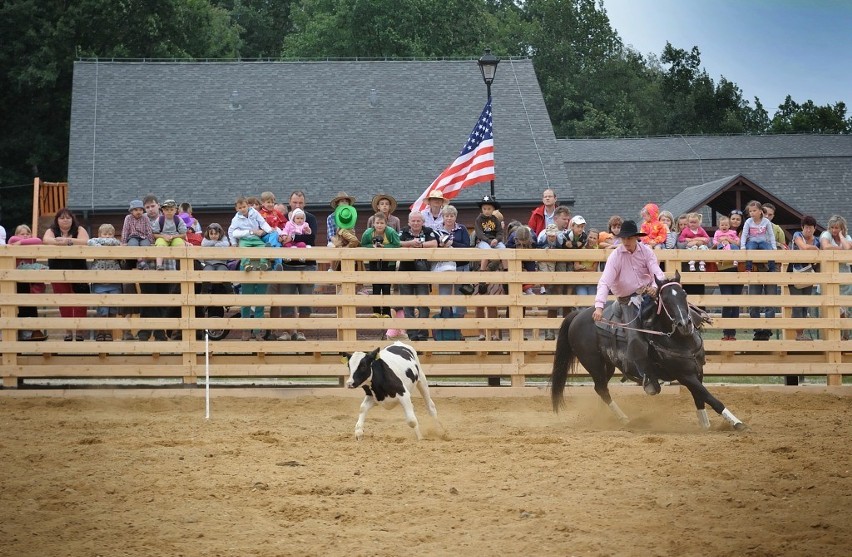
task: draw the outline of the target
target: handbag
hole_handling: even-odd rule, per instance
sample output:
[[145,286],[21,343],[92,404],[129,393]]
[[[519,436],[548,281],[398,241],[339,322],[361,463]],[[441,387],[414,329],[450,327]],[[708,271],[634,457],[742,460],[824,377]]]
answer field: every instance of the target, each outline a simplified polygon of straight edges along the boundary
[[[812,264],[799,268],[793,267],[792,269],[794,273],[815,273],[815,270]],[[802,289],[814,286],[813,283],[806,283],[804,284],[792,284],[792,286],[798,289]]]

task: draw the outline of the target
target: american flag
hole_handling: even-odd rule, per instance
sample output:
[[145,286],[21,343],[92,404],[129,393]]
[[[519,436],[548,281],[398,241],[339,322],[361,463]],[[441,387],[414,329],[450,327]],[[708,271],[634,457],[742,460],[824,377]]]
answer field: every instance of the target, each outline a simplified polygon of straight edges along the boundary
[[483,182],[495,179],[493,132],[491,99],[489,98],[474,128],[456,160],[442,172],[411,206],[411,210],[422,211],[429,205],[425,200],[431,192],[436,190],[441,192],[445,199],[451,199],[457,196],[461,190]]

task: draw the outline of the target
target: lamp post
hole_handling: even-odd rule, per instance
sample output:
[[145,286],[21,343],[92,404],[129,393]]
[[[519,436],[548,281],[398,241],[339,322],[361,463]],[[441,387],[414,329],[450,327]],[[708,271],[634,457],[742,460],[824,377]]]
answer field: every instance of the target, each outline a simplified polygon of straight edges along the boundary
[[[494,80],[496,74],[497,66],[500,62],[499,58],[492,54],[490,48],[486,48],[484,53],[478,61],[478,64],[487,89],[487,99],[491,100],[491,86]],[[493,179],[490,182],[490,191],[492,198],[495,196],[495,183]]]
[[[486,48],[484,53],[477,62],[487,89],[487,98],[490,102],[491,96],[491,85],[495,78],[497,66],[499,63],[499,58],[492,54],[491,49]],[[488,377],[488,386],[500,386],[500,377]],[[490,182],[490,194],[493,199],[495,196],[495,182],[492,178]]]
[[487,98],[491,99],[491,85],[493,82],[496,74],[497,66],[501,60],[491,53],[491,49],[486,48],[484,53],[478,61],[482,76],[487,88]]

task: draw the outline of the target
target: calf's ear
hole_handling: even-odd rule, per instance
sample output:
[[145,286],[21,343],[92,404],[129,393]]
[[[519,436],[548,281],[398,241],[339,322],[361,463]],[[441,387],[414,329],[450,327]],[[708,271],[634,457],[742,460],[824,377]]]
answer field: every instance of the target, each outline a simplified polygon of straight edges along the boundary
[[380,349],[378,347],[370,353],[368,357],[371,359],[375,360],[379,360],[380,359],[379,355]]
[[347,354],[345,353],[341,355],[341,363],[345,363],[344,364],[348,363],[349,359],[351,359],[352,355],[353,354]]

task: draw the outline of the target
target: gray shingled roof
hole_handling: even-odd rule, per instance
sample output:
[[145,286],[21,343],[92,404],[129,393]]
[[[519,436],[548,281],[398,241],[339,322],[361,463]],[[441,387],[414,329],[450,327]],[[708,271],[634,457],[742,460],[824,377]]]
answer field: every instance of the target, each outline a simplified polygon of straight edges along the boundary
[[[76,210],[126,209],[128,201],[149,192],[192,202],[196,209],[232,207],[235,196],[270,190],[285,199],[294,188],[306,190],[309,206],[324,205],[341,189],[367,203],[374,193],[384,191],[397,196],[401,209],[418,197],[434,178],[457,156],[485,104],[486,91],[476,61],[227,62],[76,62],[74,72],[69,165],[69,206]],[[563,201],[573,198],[531,60],[503,60],[492,87],[498,199],[506,202],[537,200],[545,187],[554,187]],[[488,191],[487,183],[462,192],[459,201],[474,201]],[[237,91],[239,110],[231,109],[231,92]],[[376,107],[369,103],[370,92],[375,89]]]
[[605,227],[608,217],[614,214],[637,220],[640,208],[649,201],[662,205],[692,186],[711,188],[714,182],[741,174],[769,193],[800,211],[815,216],[823,226],[832,213],[852,217],[852,198],[847,194],[852,188],[852,136],[798,135],[724,136],[629,139],[562,139],[558,141],[575,198],[574,213],[583,215],[594,227]]
[[720,190],[732,182],[738,176],[730,176],[702,184],[686,188],[681,192],[665,202],[660,208],[670,211],[676,217],[681,214],[692,211],[699,208],[709,200]]

